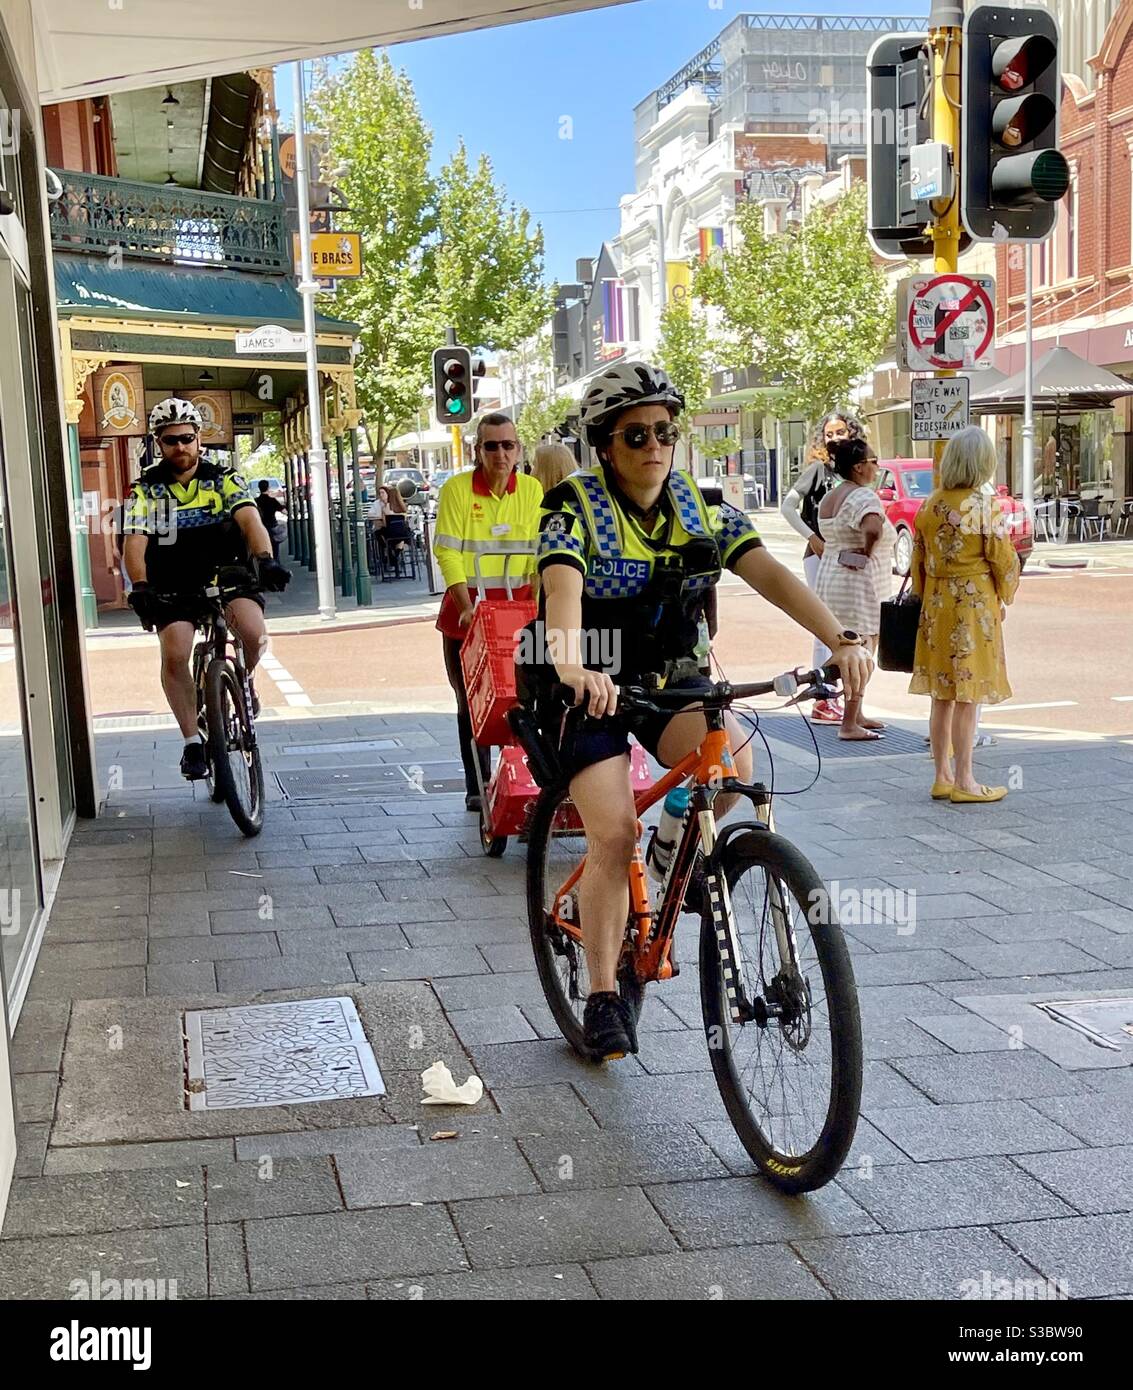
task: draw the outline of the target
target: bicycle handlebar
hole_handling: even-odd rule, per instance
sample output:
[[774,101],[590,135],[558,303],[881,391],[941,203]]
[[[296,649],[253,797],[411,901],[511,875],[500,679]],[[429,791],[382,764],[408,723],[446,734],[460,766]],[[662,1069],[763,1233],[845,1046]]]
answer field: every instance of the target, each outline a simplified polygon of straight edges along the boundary
[[[636,685],[616,686],[619,708],[650,713],[666,713],[691,704],[707,709],[725,709],[736,701],[771,694],[794,700],[829,698],[828,683],[839,678],[839,667],[831,662],[819,669],[788,671],[769,681],[734,684],[726,681],[714,683],[709,689],[698,691],[682,688],[652,690]],[[551,689],[551,698],[567,708],[576,707],[575,691],[568,685],[557,683]]]

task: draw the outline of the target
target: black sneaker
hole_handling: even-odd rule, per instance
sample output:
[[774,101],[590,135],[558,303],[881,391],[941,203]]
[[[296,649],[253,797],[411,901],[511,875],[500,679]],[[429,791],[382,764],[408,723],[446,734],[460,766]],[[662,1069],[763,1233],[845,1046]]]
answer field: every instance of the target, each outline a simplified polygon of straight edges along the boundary
[[465,801],[466,812],[479,814],[483,808],[479,794],[466,794]]
[[698,856],[687,886],[682,907],[683,912],[702,916],[707,901],[706,894],[706,883],[702,858]]
[[253,718],[259,718],[261,711],[261,704],[256,689],[254,681],[250,679],[249,684],[251,699]]
[[202,780],[208,776],[208,765],[204,746],[198,741],[186,744],[181,758],[180,769],[182,776],[191,781]]
[[587,1001],[584,1014],[584,1045],[594,1061],[598,1062],[623,1058],[628,1053],[637,1054],[636,1032],[631,1011],[618,994],[611,992],[597,992],[590,995]]

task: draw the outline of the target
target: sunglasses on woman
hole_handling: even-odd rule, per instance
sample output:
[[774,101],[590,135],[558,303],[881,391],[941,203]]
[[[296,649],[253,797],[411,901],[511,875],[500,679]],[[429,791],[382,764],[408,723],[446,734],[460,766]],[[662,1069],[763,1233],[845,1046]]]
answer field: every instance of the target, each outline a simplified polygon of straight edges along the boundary
[[663,421],[652,425],[636,424],[611,432],[613,436],[622,436],[627,447],[633,450],[640,450],[648,446],[651,433],[659,444],[666,446],[673,446],[680,437],[680,430],[678,425],[670,421]]

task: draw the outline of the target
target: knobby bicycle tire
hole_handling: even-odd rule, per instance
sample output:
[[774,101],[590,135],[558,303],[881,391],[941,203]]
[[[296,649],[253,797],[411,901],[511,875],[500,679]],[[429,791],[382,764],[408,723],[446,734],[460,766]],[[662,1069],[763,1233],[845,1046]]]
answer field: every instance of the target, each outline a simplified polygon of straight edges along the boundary
[[[804,855],[789,842],[772,832],[754,831],[733,837],[722,849],[720,864],[731,896],[744,873],[757,869],[769,887],[769,898],[779,893],[787,904],[793,899],[808,917],[808,930],[821,975],[829,1021],[830,1053],[829,1098],[821,1131],[805,1154],[778,1150],[755,1112],[736,1062],[731,1020],[722,973],[722,957],[706,891],[702,919],[700,953],[700,979],[702,1010],[712,1067],[720,1093],[739,1139],[762,1173],[781,1190],[795,1194],[820,1188],[839,1171],[852,1145],[859,1113],[862,1079],[862,1040],[857,996],[851,963],[842,932],[829,907],[829,898],[818,875]],[[765,1033],[780,1027],[774,1018],[769,1020]],[[760,1025],[751,1021],[743,1025],[740,1033]],[[821,913],[812,911],[816,901],[824,904]]]
[[[249,756],[247,749],[249,727],[245,710],[242,686],[230,661],[214,659],[206,670],[206,708],[208,727],[208,752],[215,782],[236,825],[246,837],[259,835],[263,825],[264,781],[258,745],[253,744]],[[236,750],[247,760],[250,795],[246,798],[233,773],[229,755]],[[234,734],[236,746],[232,747]]]
[[[552,924],[545,906],[547,892],[556,890],[561,885],[547,883],[547,849],[556,815],[570,796],[566,787],[551,787],[540,793],[528,833],[526,873],[529,927],[538,976],[549,1007],[562,1035],[580,1055],[590,1059],[583,1042],[582,1013],[590,987],[582,944]],[[619,993],[637,1019],[642,1007],[645,989],[637,980],[629,961],[624,961],[618,973]],[[578,990],[576,997],[571,998],[569,965],[573,957]]]

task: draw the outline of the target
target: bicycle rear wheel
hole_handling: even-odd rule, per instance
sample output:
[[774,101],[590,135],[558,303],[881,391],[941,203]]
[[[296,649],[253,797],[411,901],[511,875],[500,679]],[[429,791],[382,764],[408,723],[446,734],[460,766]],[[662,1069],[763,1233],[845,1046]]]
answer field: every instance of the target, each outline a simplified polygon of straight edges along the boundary
[[206,671],[206,706],[208,726],[208,753],[216,786],[222,796],[235,823],[246,837],[260,834],[263,824],[264,779],[258,746],[254,740],[245,708],[243,687],[231,662],[214,659]]
[[[583,944],[552,920],[558,892],[588,852],[586,836],[566,787],[544,789],[538,800],[529,829],[527,851],[527,889],[529,925],[538,976],[551,1011],[563,1036],[580,1055],[590,1059],[583,1042],[583,1015],[591,987]],[[637,1019],[643,1003],[644,988],[637,979],[627,950],[618,973],[619,992]],[[578,923],[577,884],[570,894],[569,920]],[[560,916],[568,916],[560,907]]]
[[[713,1072],[738,1137],[765,1176],[783,1191],[797,1193],[821,1187],[838,1172],[852,1144],[858,1118],[862,1079],[862,1043],[857,995],[848,951],[822,882],[802,853],[775,833],[755,831],[733,837],[722,849],[721,866],[728,890],[739,953],[738,971],[754,1016],[743,1023],[733,1019],[722,962],[726,954],[711,913],[714,886],[710,879],[702,918],[700,964],[702,1008]],[[779,942],[788,942],[786,958]]]

